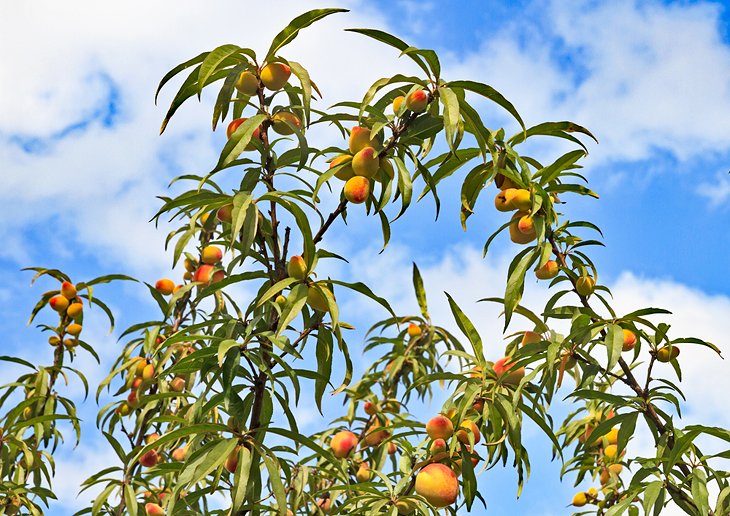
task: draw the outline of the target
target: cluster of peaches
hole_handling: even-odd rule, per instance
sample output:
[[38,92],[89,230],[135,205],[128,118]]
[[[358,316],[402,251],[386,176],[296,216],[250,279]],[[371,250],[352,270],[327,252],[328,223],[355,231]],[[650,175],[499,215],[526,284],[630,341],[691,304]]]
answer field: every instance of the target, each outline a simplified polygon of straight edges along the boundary
[[68,349],[74,348],[78,343],[79,336],[82,330],[83,308],[82,299],[78,296],[76,287],[71,283],[67,281],[63,281],[60,289],[60,293],[50,298],[48,303],[51,308],[59,314],[60,318],[60,323],[56,330],[56,333],[48,339],[49,344],[55,347],[62,345]]
[[536,239],[536,231],[534,223],[533,216],[531,212],[532,204],[531,194],[529,190],[522,188],[515,184],[508,178],[501,174],[496,174],[495,183],[500,190],[495,199],[495,207],[498,211],[505,212],[517,211],[512,217],[512,222],[509,227],[510,239],[515,243],[522,244],[526,244]]
[[[287,272],[290,277],[303,282],[308,285],[306,304],[314,310],[321,312],[327,312],[328,308],[327,297],[335,298],[332,292],[323,282],[314,282],[309,277],[312,272],[308,270],[306,262],[301,255],[296,255],[291,257],[287,265]],[[278,295],[274,301],[281,307],[286,303],[286,298],[282,295]]]
[[[225,278],[225,272],[220,267],[220,263],[223,257],[223,252],[218,246],[208,245],[201,250],[201,264],[187,257],[184,261],[184,266],[186,270],[183,276],[184,280],[207,285],[218,282]],[[155,284],[155,289],[164,296],[174,294],[182,285],[177,285],[170,279],[164,278],[158,280]],[[219,212],[227,207],[225,206],[218,210]]]

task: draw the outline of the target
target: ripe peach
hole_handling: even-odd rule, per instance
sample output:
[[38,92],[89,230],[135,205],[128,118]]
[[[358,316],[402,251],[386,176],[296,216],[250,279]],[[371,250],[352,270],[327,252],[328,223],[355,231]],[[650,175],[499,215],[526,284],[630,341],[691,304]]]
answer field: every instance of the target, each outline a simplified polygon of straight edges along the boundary
[[403,102],[406,98],[402,95],[394,98],[392,105],[393,112],[396,114],[399,112]]
[[622,351],[628,351],[632,350],[635,346],[637,342],[637,338],[636,334],[632,331],[627,329],[623,329],[623,344]]
[[344,195],[346,199],[354,204],[360,204],[366,201],[370,193],[370,180],[366,177],[358,175],[347,180],[344,187]]
[[390,455],[394,455],[397,451],[398,450],[397,445],[393,442],[389,442],[387,446],[387,453]]
[[267,89],[274,91],[282,89],[289,79],[291,74],[291,70],[289,66],[283,63],[277,62],[266,64],[266,66],[260,71],[260,80]]
[[372,178],[377,172],[380,166],[380,162],[377,151],[372,147],[365,147],[355,154],[352,160],[352,167],[353,171],[356,176],[363,176],[367,178]]
[[355,175],[351,167],[352,156],[347,154],[336,157],[330,162],[329,169],[333,168],[339,165],[343,166],[335,173],[335,177],[342,180],[346,181]]
[[452,421],[448,418],[440,414],[430,419],[426,424],[426,431],[431,439],[448,439],[453,435],[454,429]]
[[178,376],[171,381],[169,385],[170,390],[174,392],[183,392],[185,388],[186,384],[186,380],[182,377]]
[[141,357],[135,357],[135,360],[132,366],[133,371],[135,376],[140,377],[142,376],[144,369],[149,362],[145,358]]
[[431,445],[430,450],[432,456],[441,453],[446,452],[447,448],[447,444],[445,440],[441,438],[438,438],[433,441]]
[[143,454],[139,459],[139,463],[144,467],[148,468],[153,467],[159,463],[160,457],[156,450],[151,450]]
[[140,387],[143,382],[143,379],[140,377],[134,377],[134,378],[130,387],[132,389],[136,389]]
[[407,332],[410,337],[416,337],[420,336],[422,331],[419,325],[418,325],[414,323],[410,323],[407,328]]
[[297,116],[292,113],[284,111],[281,111],[272,116],[272,129],[277,133],[281,135],[290,135],[295,133],[294,129],[289,124],[293,125],[297,130],[301,130],[302,126],[301,120]]
[[674,346],[670,348],[669,346],[665,346],[657,350],[656,356],[658,361],[665,363],[669,362],[674,359],[680,354],[680,350],[678,347]]
[[160,436],[158,433],[154,432],[145,436],[145,444],[150,444],[155,442],[159,440]]
[[415,483],[415,489],[418,494],[423,497],[433,506],[439,508],[445,507],[454,503],[458,497],[459,487],[458,479],[452,470],[448,467],[442,464],[437,463],[427,464],[417,475]]
[[258,87],[259,83],[258,79],[255,74],[250,71],[243,71],[239,76],[235,84],[235,88],[243,95],[252,96],[257,94]]
[[329,511],[331,507],[331,500],[328,496],[327,498],[320,498],[316,503],[317,507],[323,512],[325,513],[329,512]]
[[63,344],[67,349],[69,349],[73,348],[78,344],[78,340],[76,339],[64,339]]
[[290,259],[287,266],[287,271],[289,276],[298,280],[304,280],[307,276],[307,267],[306,262],[303,257],[298,255],[293,255]]
[[523,336],[521,343],[522,346],[529,344],[539,343],[543,340],[542,336],[538,333],[530,331],[524,331]]
[[56,346],[61,345],[62,341],[59,336],[55,335],[53,335],[48,338],[48,343],[52,346]]
[[342,458],[346,457],[354,450],[358,443],[358,438],[353,432],[344,430],[336,433],[332,438],[330,442],[330,447],[335,457]]
[[372,474],[370,470],[368,462],[361,462],[356,473],[356,478],[358,482],[366,482],[370,480]]
[[[512,216],[510,227],[509,225],[510,238],[514,243],[523,244],[527,244],[536,238],[536,234],[534,228],[534,224],[532,224],[532,231],[524,231],[520,229],[520,223],[524,217],[530,217],[527,212],[519,211]],[[532,221],[531,218],[529,220],[522,223],[522,229],[529,230]]]
[[215,283],[225,278],[225,272],[221,270],[214,271],[214,265],[204,264],[199,267],[194,274],[192,278],[193,282],[200,282],[206,284]]
[[366,401],[363,406],[365,413],[369,415],[373,415],[379,412],[379,408],[377,404],[370,401]]
[[155,284],[155,289],[163,295],[170,295],[174,289],[175,285],[173,281],[167,278],[158,280]]
[[[233,204],[226,204],[218,209],[216,212],[216,216],[219,221],[226,223],[231,223],[232,221]],[[187,270],[187,265],[186,268]]]
[[618,442],[618,437],[619,429],[617,428],[612,428],[605,436],[606,439],[609,445],[616,445]]
[[[227,138],[231,138],[234,133],[238,128],[242,124],[248,119],[246,118],[238,118],[230,122],[226,130]],[[258,126],[252,133],[251,141],[245,148],[246,151],[251,151],[256,149],[255,145],[253,144],[253,140],[257,139],[261,142],[261,132]],[[204,226],[205,222],[206,221],[201,218],[201,222]]]
[[201,261],[205,264],[211,265],[220,262],[223,256],[223,253],[221,249],[213,245],[209,245],[202,249],[201,256]]
[[473,421],[469,420],[464,420],[460,425],[460,429],[456,432],[456,436],[459,441],[460,442],[467,445],[471,445],[470,444],[469,434],[473,434],[474,444],[476,444],[481,440],[481,435],[477,425]]
[[553,260],[548,260],[544,265],[536,270],[535,274],[538,279],[544,280],[551,279],[555,277],[559,274],[559,266],[557,262]]
[[363,443],[367,446],[373,447],[378,446],[386,439],[390,436],[389,431],[384,429],[382,424],[378,418],[367,429],[366,434],[363,439]]
[[237,445],[233,450],[228,456],[224,464],[225,469],[230,473],[235,473],[238,466],[239,460],[239,454],[241,447]]
[[506,212],[513,211],[512,204],[508,201],[506,191],[500,191],[496,196],[494,202],[495,207],[498,211],[502,212]]
[[75,286],[71,283],[67,281],[63,281],[61,287],[61,295],[65,297],[69,301],[74,299],[77,295],[77,290]]
[[69,304],[66,312],[68,316],[74,319],[78,318],[82,314],[83,310],[83,304],[76,302]]
[[405,100],[407,109],[411,110],[415,113],[421,113],[425,111],[428,105],[429,96],[428,91],[424,90],[418,90],[411,93],[407,96]]
[[595,286],[595,281],[591,276],[582,275],[576,280],[575,285],[575,289],[577,293],[581,296],[585,297],[589,296],[593,293]]
[[69,300],[65,296],[57,295],[50,298],[49,303],[52,309],[59,313],[64,313],[69,305]]
[[378,138],[371,139],[371,132],[369,128],[357,126],[352,128],[349,139],[348,144],[349,151],[354,154],[367,147],[378,148],[380,145]]
[[149,363],[144,367],[141,377],[143,381],[151,381],[155,376],[155,367],[153,364]]
[[184,268],[189,272],[195,272],[198,266],[198,263],[194,261],[187,258],[184,261]]
[[66,329],[66,332],[71,335],[76,336],[80,334],[82,330],[82,326],[81,325],[76,323],[71,323],[73,324],[68,325]]
[[161,506],[155,503],[145,503],[145,509],[147,516],[164,516],[165,513]]
[[525,211],[530,209],[532,205],[531,195],[529,190],[520,188],[511,188],[504,191],[507,201],[512,209],[516,209],[520,211]]
[[[322,312],[328,312],[328,307],[327,300],[324,294],[321,293],[318,289],[313,286],[308,287],[308,291],[306,303],[313,309]],[[320,289],[324,290],[332,295],[331,291],[323,284],[319,283],[317,285]]]
[[517,225],[520,232],[526,235],[533,234],[535,233],[534,218],[530,215],[523,215],[519,220]]
[[616,458],[617,457],[618,451],[617,445],[614,444],[610,444],[604,448],[604,455],[607,459],[612,460]]
[[584,492],[580,492],[573,496],[572,505],[577,507],[581,507],[586,505],[588,500],[587,494]]
[[521,381],[525,374],[525,367],[520,367],[510,371],[515,364],[509,355],[498,360],[494,363],[493,368],[498,378],[501,378],[503,383],[515,385]]

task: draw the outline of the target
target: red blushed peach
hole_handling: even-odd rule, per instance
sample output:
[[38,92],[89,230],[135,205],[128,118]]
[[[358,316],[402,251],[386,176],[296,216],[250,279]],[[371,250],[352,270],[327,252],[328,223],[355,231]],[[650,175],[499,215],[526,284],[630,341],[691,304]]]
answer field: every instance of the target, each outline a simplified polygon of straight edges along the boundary
[[306,262],[303,257],[298,255],[293,255],[290,259],[287,265],[287,271],[289,276],[298,280],[304,280],[307,276],[307,266]]
[[436,455],[436,454],[445,452],[448,448],[445,440],[441,438],[437,438],[431,443],[430,449],[431,455]]
[[363,127],[354,127],[351,131],[348,144],[349,150],[352,154],[355,154],[363,149],[367,147],[378,148],[380,145],[377,138],[371,140],[371,132],[369,128]]
[[393,442],[389,442],[387,446],[387,453],[390,455],[394,455],[397,451],[398,450],[397,445]]
[[367,446],[374,447],[378,446],[390,436],[389,431],[384,429],[382,424],[380,420],[376,419],[371,426],[367,428],[366,434],[363,439],[363,443]]
[[[241,124],[247,120],[247,118],[238,118],[229,123],[226,132],[227,136],[230,140],[231,137]],[[257,139],[262,142],[260,128],[257,127],[253,132],[251,140]],[[245,148],[246,151],[251,151],[256,149],[255,145],[251,141]]]
[[419,325],[412,323],[410,323],[407,329],[407,332],[410,337],[417,337],[421,335],[421,329]]
[[155,289],[163,295],[168,295],[172,294],[173,290],[174,290],[175,286],[174,282],[170,279],[165,278],[158,280],[155,284]]
[[201,261],[205,264],[211,265],[220,262],[223,256],[222,250],[218,246],[209,245],[204,248],[201,252]]
[[418,90],[411,93],[407,96],[405,100],[407,109],[408,109],[415,113],[421,113],[425,111],[428,105],[429,96],[427,90]]
[[343,430],[336,433],[332,438],[330,445],[331,450],[335,457],[342,458],[347,457],[358,444],[358,437],[352,432]]
[[69,305],[69,300],[65,296],[57,295],[50,298],[49,303],[52,309],[59,313],[64,313]]
[[632,331],[627,329],[623,329],[623,342],[622,351],[629,351],[633,349],[637,343],[637,339],[636,334]]
[[172,392],[183,392],[185,388],[186,384],[186,382],[184,378],[180,377],[176,377],[170,382],[169,387]]
[[139,460],[140,465],[148,468],[153,467],[159,463],[160,457],[156,450],[150,450],[141,456]]
[[451,420],[442,415],[437,415],[429,420],[426,425],[426,431],[431,439],[448,439],[453,435],[454,427]]
[[275,91],[282,89],[289,79],[291,75],[291,70],[289,66],[283,63],[277,62],[266,64],[259,74],[261,81],[266,88],[270,90]]
[[538,268],[535,272],[535,276],[539,279],[544,280],[551,279],[557,276],[559,272],[559,266],[557,262],[553,260],[548,260],[542,267]]
[[[226,223],[232,223],[232,218],[233,204],[228,204],[219,208],[216,212],[216,216],[219,221]],[[187,265],[186,268],[187,270]]]
[[366,147],[354,154],[352,161],[352,168],[355,175],[370,178],[374,177],[380,168],[380,159],[376,150],[372,147]]
[[[520,229],[519,225],[523,218],[531,216],[526,212],[518,211],[513,216],[509,228],[510,238],[514,243],[523,244],[527,244],[536,238],[536,233],[534,229],[534,224],[532,224],[532,231],[527,232]],[[530,229],[528,221],[522,222],[522,228],[526,230]]]
[[221,270],[214,271],[215,267],[213,265],[205,264],[199,267],[194,274],[192,278],[193,282],[199,282],[207,285],[213,283],[220,281],[225,278],[225,272]]
[[345,182],[344,191],[344,197],[350,202],[354,204],[360,204],[366,201],[370,193],[370,181],[367,177],[355,176]]
[[405,98],[403,95],[399,96],[398,96],[393,99],[392,108],[394,113],[396,114],[400,111],[402,104],[405,100]]
[[525,371],[524,367],[513,369],[515,362],[513,362],[511,357],[507,356],[500,359],[494,363],[493,368],[498,378],[501,378],[503,383],[515,385],[519,383],[525,375]]
[[437,463],[433,463],[424,467],[416,476],[415,487],[416,493],[425,498],[433,506],[439,508],[446,507],[454,503],[458,497],[459,489],[459,485],[458,480],[454,472],[448,467],[442,464]]
[[237,445],[232,452],[228,456],[224,464],[225,469],[230,473],[235,473],[238,466],[239,460],[239,454],[241,447]]
[[71,283],[67,281],[63,281],[61,287],[61,295],[65,297],[68,301],[75,299],[77,295],[77,290],[75,286]]
[[148,503],[145,505],[145,509],[147,516],[164,516],[165,513],[161,506],[155,503]]
[[473,421],[469,420],[464,420],[460,425],[460,429],[456,432],[456,436],[459,441],[464,444],[468,445],[472,444],[470,442],[469,434],[473,434],[473,443],[476,444],[480,441],[481,435],[477,425]]
[[370,401],[366,401],[368,402],[365,402],[363,407],[366,414],[371,415],[373,415],[379,412],[379,408],[377,404]]

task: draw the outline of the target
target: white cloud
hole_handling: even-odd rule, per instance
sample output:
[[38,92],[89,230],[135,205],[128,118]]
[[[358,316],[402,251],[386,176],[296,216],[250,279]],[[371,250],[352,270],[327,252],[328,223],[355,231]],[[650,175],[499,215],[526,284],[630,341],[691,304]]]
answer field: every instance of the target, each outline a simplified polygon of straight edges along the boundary
[[716,175],[715,180],[706,181],[699,184],[696,189],[696,193],[700,196],[706,198],[709,202],[711,208],[719,208],[724,205],[730,198],[730,176],[726,173],[720,173]]

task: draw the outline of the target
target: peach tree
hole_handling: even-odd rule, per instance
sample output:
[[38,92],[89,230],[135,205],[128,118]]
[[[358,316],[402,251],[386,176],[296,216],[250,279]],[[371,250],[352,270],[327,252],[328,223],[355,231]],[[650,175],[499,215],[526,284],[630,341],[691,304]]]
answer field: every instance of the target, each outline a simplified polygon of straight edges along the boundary
[[[265,54],[228,43],[175,66],[159,85],[185,74],[162,123],[162,132],[180,107],[207,89],[216,92],[211,126],[226,125],[227,139],[210,171],[175,178],[175,194],[164,198],[156,218],[175,227],[166,240],[174,262],[186,270],[179,282],[166,278],[145,285],[160,311],[121,332],[119,355],[95,396],[110,392],[114,400],[99,410],[97,424],[117,458],[80,486],[98,492],[92,505],[78,514],[280,514],[428,514],[484,511],[478,482],[508,464],[517,471],[520,491],[531,467],[522,429],[528,419],[545,433],[565,474],[579,483],[591,478],[595,486],[565,501],[583,514],[660,514],[670,501],[689,514],[729,514],[728,473],[718,468],[728,453],[704,454],[699,441],[730,442],[730,431],[706,426],[675,426],[683,395],[673,375],[681,380],[680,355],[696,345],[719,349],[699,339],[672,336],[657,307],[617,314],[589,252],[600,243],[600,228],[588,221],[570,218],[563,212],[573,196],[594,196],[580,170],[592,133],[573,122],[545,122],[528,128],[513,105],[495,89],[482,82],[444,78],[435,51],[416,48],[387,33],[370,29],[349,30],[376,40],[413,62],[419,73],[381,78],[359,99],[317,108],[320,92],[304,65],[286,58],[286,47],[306,26],[344,9],[319,9],[300,15],[275,37]],[[460,222],[465,231],[470,215],[490,204],[504,214],[504,224],[485,235],[484,254],[497,243],[516,244],[502,297],[481,300],[499,304],[504,315],[505,357],[494,362],[485,359],[483,338],[455,300],[446,293],[459,336],[429,316],[426,286],[413,265],[413,291],[421,313],[401,315],[366,285],[321,274],[320,262],[345,259],[327,248],[328,231],[357,209],[378,219],[386,249],[394,222],[417,200],[432,198],[438,217],[440,184],[460,180]],[[94,285],[132,278],[115,274],[75,284],[60,270],[36,268],[36,275],[55,283],[33,309],[33,314],[57,312],[54,320],[39,325],[53,348],[53,365],[41,367],[11,356],[1,358],[28,371],[2,387],[0,422],[0,514],[41,513],[52,498],[53,454],[67,425],[81,438],[75,403],[64,396],[60,380],[75,374],[88,390],[83,374],[70,365],[78,352],[95,352],[81,337],[85,308],[99,307],[114,322],[110,308],[92,293]],[[380,304],[387,316],[368,330],[364,350],[376,359],[355,379],[347,312],[337,301],[346,290]],[[313,435],[302,434],[293,409],[302,403],[302,390],[322,412],[324,396],[339,398],[346,409],[327,429]],[[534,157],[520,152],[526,140],[559,137],[573,148],[560,156]],[[520,303],[528,277],[533,275],[553,294],[537,311]],[[484,123],[485,101],[506,110],[520,128],[513,135]],[[567,389],[575,410],[557,425],[548,411],[559,388]],[[639,424],[650,431],[656,448],[650,456],[632,455],[630,442]],[[447,388],[447,401],[424,419],[408,411],[431,398],[434,388]],[[307,137],[317,133],[322,149]]]

